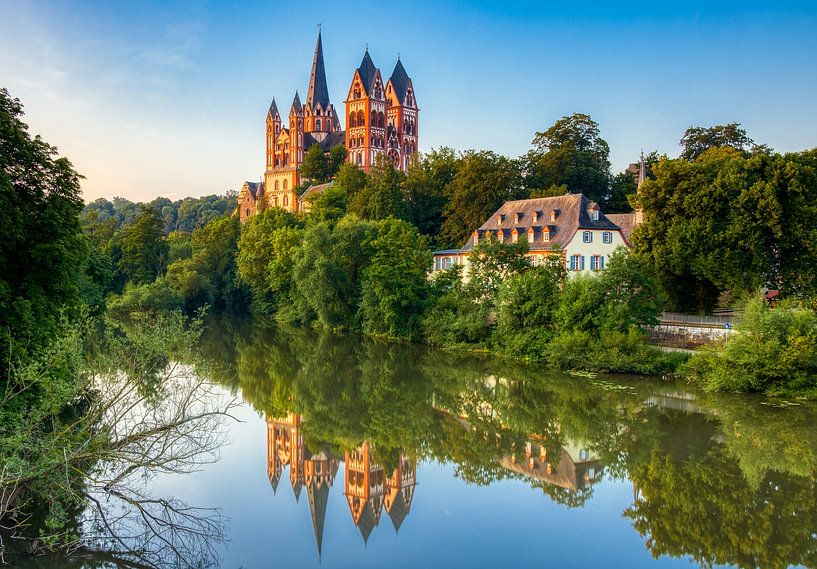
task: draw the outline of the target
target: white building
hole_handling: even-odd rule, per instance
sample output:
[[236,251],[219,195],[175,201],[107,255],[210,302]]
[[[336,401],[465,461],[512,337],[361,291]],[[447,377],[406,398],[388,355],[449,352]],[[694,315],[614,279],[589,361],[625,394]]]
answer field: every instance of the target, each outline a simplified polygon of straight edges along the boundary
[[581,194],[566,195],[506,202],[476,230],[461,249],[451,249],[434,252],[434,272],[447,269],[456,264],[464,264],[467,272],[468,257],[472,249],[482,240],[493,239],[503,242],[516,242],[520,239],[527,239],[531,261],[535,265],[548,256],[560,255],[569,271],[574,273],[599,271],[605,268],[613,251],[620,246],[630,248],[629,237],[636,220],[636,214],[618,214],[606,216],[601,212],[599,206]]

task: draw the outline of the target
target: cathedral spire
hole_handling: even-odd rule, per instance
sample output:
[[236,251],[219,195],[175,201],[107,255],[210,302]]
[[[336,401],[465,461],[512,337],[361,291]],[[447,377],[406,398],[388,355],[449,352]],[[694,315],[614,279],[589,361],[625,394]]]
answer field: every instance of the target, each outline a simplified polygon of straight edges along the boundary
[[640,158],[639,176],[638,178],[637,187],[640,188],[646,179],[646,168],[644,154],[642,148]]
[[313,61],[306,102],[307,105],[313,110],[318,103],[325,110],[329,107],[329,97],[324,62],[321,34],[319,30]]
[[277,119],[275,118],[280,116],[275,99],[273,97],[271,104],[269,108],[268,115],[270,115],[273,119]]

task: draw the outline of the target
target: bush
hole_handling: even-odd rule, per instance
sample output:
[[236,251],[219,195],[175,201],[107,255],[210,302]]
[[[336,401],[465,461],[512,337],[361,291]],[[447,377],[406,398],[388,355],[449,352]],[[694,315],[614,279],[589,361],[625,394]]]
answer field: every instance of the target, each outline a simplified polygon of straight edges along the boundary
[[773,310],[761,298],[749,302],[742,317],[728,341],[709,345],[700,349],[682,371],[686,377],[708,391],[757,392],[774,395],[817,398],[817,313],[811,309],[787,303]]
[[184,299],[174,286],[164,278],[160,278],[152,283],[143,285],[128,284],[121,295],[111,295],[108,300],[107,307],[110,313],[121,319],[128,319],[138,313],[147,313],[156,314],[168,311],[181,311],[184,307]]

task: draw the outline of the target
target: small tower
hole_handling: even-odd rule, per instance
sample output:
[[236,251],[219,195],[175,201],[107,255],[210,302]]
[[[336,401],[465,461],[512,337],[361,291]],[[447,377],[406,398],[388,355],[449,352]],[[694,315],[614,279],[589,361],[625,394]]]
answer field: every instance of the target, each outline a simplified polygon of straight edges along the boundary
[[405,453],[401,453],[400,460],[391,477],[386,480],[386,495],[384,501],[384,505],[396,532],[399,532],[400,527],[410,511],[416,482],[416,460],[409,459]]
[[272,170],[275,166],[275,158],[276,142],[281,130],[281,118],[274,97],[270,106],[266,119],[266,170]]
[[[640,191],[643,184],[646,179],[646,168],[644,154],[642,148],[640,156],[639,172],[637,184],[637,192]],[[643,211],[640,207],[635,210],[634,225],[636,226],[644,223],[644,215]]]
[[345,493],[355,525],[359,530],[366,543],[372,531],[379,523],[385,490],[385,474],[382,466],[374,462],[371,448],[368,442],[362,445],[355,450],[347,452],[345,456]]
[[386,86],[386,95],[388,103],[388,154],[394,166],[405,171],[412,156],[418,151],[418,109],[411,79],[407,74],[399,57]]
[[346,141],[349,161],[362,167],[368,172],[378,156],[386,151],[386,105],[385,90],[380,71],[375,66],[367,48],[361,63],[355,71],[345,103],[347,120]]

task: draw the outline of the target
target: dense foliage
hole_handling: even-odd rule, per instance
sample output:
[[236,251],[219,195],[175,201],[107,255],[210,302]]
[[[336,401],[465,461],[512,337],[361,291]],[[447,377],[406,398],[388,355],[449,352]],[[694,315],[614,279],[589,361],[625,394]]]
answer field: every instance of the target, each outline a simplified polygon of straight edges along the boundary
[[771,395],[817,397],[817,314],[814,310],[789,304],[773,309],[761,300],[753,300],[747,304],[744,314],[729,337],[721,343],[711,344],[700,349],[685,367],[684,372],[692,381],[711,391],[759,392]]

